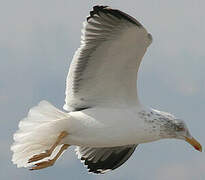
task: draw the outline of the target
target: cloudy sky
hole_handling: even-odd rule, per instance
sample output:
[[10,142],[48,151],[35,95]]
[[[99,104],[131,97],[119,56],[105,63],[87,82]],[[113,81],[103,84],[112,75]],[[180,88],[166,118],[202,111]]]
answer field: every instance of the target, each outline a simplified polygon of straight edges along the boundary
[[19,120],[26,116],[29,109],[43,99],[47,100],[61,109],[64,101],[65,78],[74,52],[79,45],[82,23],[93,5],[99,4],[108,5],[114,8],[118,8],[137,18],[152,35],[154,40],[147,52],[140,68],[138,85],[140,98],[143,103],[148,106],[173,113],[186,122],[193,135],[204,145],[205,141],[205,123],[204,119],[205,101],[205,53],[204,49],[205,33],[205,10],[205,0],[158,0],[152,1],[132,0],[128,1],[118,0],[109,1],[85,0],[30,0],[6,1],[0,0],[0,112],[1,116],[0,137],[0,179],[33,180],[67,179],[102,180],[106,179],[111,180],[136,179],[143,180],[147,179],[156,180],[205,180],[205,154],[197,152],[189,145],[182,141],[176,140],[164,140],[139,146],[131,158],[120,168],[105,175],[96,175],[88,174],[86,170],[76,157],[71,147],[54,166],[40,171],[32,172],[22,168],[18,169],[11,162],[11,153],[9,149],[12,142],[12,134],[16,131]]

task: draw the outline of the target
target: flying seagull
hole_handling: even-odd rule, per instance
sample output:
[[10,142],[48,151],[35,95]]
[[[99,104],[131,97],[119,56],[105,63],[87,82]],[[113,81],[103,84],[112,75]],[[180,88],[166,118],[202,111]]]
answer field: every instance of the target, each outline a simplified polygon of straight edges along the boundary
[[19,129],[14,135],[14,143],[11,147],[13,154],[12,161],[19,167],[28,167],[32,170],[37,170],[52,166],[62,153],[71,145],[75,145],[78,157],[86,166],[89,172],[98,173],[103,173],[117,168],[127,161],[139,144],[145,143],[167,138],[172,138],[184,140],[191,144],[197,151],[202,151],[202,147],[191,135],[185,123],[171,114],[143,106],[138,99],[136,87],[138,70],[143,56],[152,41],[152,37],[138,21],[124,12],[105,6],[94,6],[89,16],[83,25],[80,48],[75,53],[68,74],[67,79],[66,96],[64,108],[68,113],[61,111],[46,101],[42,101],[35,107],[31,108],[26,118],[20,121],[19,125]]

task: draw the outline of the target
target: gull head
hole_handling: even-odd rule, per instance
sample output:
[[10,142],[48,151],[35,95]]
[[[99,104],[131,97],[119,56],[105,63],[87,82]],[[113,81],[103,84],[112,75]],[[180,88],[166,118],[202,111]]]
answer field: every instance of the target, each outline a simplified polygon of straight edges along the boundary
[[202,152],[202,147],[198,141],[191,135],[185,123],[185,122],[180,119],[175,118],[173,115],[168,113],[152,109],[154,113],[153,113],[155,116],[155,121],[153,121],[159,125],[160,133],[160,137],[163,138],[172,138],[184,140],[194,147],[197,150],[201,152]]
[[167,120],[167,118],[161,127],[164,132],[163,134],[169,138],[174,138],[184,140],[194,147],[197,150],[201,152],[202,152],[202,147],[200,143],[191,135],[184,121],[180,120],[181,119],[177,119]]

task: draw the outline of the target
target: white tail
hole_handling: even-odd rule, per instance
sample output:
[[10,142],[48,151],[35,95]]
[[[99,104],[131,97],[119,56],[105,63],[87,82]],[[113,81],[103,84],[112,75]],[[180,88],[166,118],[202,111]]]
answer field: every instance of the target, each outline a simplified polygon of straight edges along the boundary
[[27,167],[33,165],[28,163],[28,161],[33,155],[41,153],[50,147],[55,141],[60,132],[66,130],[68,123],[69,114],[61,111],[56,108],[52,105],[46,101],[41,101],[38,106],[34,107],[29,111],[28,116],[24,119],[20,121],[19,125],[19,129],[14,135],[14,143],[11,147],[13,154],[12,160],[14,164],[17,164],[17,167]]

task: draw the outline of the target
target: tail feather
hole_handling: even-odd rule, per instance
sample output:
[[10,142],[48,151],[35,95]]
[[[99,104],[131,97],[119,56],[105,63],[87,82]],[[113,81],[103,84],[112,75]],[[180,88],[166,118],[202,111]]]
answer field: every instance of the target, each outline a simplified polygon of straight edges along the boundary
[[19,129],[14,135],[14,143],[11,147],[11,151],[13,151],[12,162],[18,166],[16,167],[27,167],[33,165],[28,163],[28,159],[32,157],[33,155],[41,153],[50,147],[55,141],[60,132],[66,130],[67,124],[68,124],[69,114],[61,111],[46,101],[41,101],[37,106],[32,108],[29,112],[27,117],[20,121],[19,125]]

